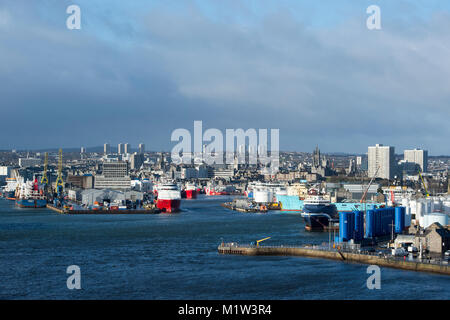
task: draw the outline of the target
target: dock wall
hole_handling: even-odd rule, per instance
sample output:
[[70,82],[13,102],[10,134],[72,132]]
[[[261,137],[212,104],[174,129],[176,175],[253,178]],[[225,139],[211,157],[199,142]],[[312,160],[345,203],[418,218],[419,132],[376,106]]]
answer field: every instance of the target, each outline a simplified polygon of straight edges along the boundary
[[416,262],[408,261],[404,261],[397,259],[392,259],[376,256],[337,251],[332,251],[320,250],[297,247],[258,247],[222,246],[222,245],[218,247],[218,252],[222,254],[251,255],[255,256],[260,255],[271,256],[301,256],[315,258],[321,258],[365,264],[375,265],[413,271],[429,272],[450,275],[450,267],[447,265]]

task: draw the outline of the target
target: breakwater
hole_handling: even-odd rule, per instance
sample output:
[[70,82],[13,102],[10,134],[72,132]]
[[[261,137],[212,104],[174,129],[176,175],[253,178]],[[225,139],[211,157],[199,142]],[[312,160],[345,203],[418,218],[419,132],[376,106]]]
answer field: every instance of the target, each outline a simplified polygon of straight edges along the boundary
[[261,255],[271,256],[301,256],[305,257],[329,259],[347,262],[375,265],[412,271],[429,272],[450,275],[450,265],[428,263],[416,261],[409,261],[375,255],[371,255],[348,252],[337,250],[321,250],[303,247],[287,247],[279,246],[275,247],[263,246],[242,246],[235,243],[224,243],[218,246],[218,253],[223,254],[250,255],[255,256]]

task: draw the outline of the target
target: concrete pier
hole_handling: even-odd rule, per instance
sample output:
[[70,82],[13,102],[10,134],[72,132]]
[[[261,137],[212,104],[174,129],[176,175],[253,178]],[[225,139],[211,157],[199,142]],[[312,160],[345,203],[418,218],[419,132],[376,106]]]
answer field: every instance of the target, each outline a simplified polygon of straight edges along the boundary
[[321,258],[365,264],[374,265],[413,271],[428,272],[450,275],[450,265],[426,263],[410,261],[405,261],[388,257],[388,258],[372,255],[361,254],[339,251],[333,251],[313,249],[302,247],[286,247],[280,246],[276,247],[260,246],[241,246],[235,243],[224,243],[218,246],[218,253],[223,254],[247,255],[258,256],[256,255],[288,256],[299,256],[315,258]]

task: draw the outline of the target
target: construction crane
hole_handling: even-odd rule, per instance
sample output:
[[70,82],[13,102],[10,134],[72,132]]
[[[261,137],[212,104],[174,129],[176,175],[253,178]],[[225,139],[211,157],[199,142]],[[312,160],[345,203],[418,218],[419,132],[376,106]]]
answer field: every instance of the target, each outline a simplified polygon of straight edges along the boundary
[[64,184],[62,176],[62,149],[59,149],[58,166],[58,175],[56,181],[56,187],[57,197],[61,202],[63,197]]
[[426,187],[423,177],[421,172],[420,167],[418,169],[419,175],[421,179],[426,195],[426,197],[429,197],[429,194]]
[[263,239],[261,239],[256,241],[256,246],[259,247],[259,243],[266,240],[271,238],[272,237],[267,237]]
[[48,159],[48,154],[46,151],[45,156],[44,165],[44,169],[41,180],[41,184],[47,186],[49,182],[47,175]]
[[371,179],[360,201],[360,203],[361,203],[365,202],[368,191],[376,176],[380,168],[379,166],[378,166],[374,175]]

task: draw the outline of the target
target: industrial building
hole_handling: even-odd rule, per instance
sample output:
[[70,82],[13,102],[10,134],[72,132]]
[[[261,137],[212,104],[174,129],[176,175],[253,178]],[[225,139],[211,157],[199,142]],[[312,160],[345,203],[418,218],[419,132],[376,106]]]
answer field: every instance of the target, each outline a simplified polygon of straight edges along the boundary
[[37,158],[19,158],[19,166],[24,168],[26,167],[30,167],[37,166],[41,165],[41,159]]

